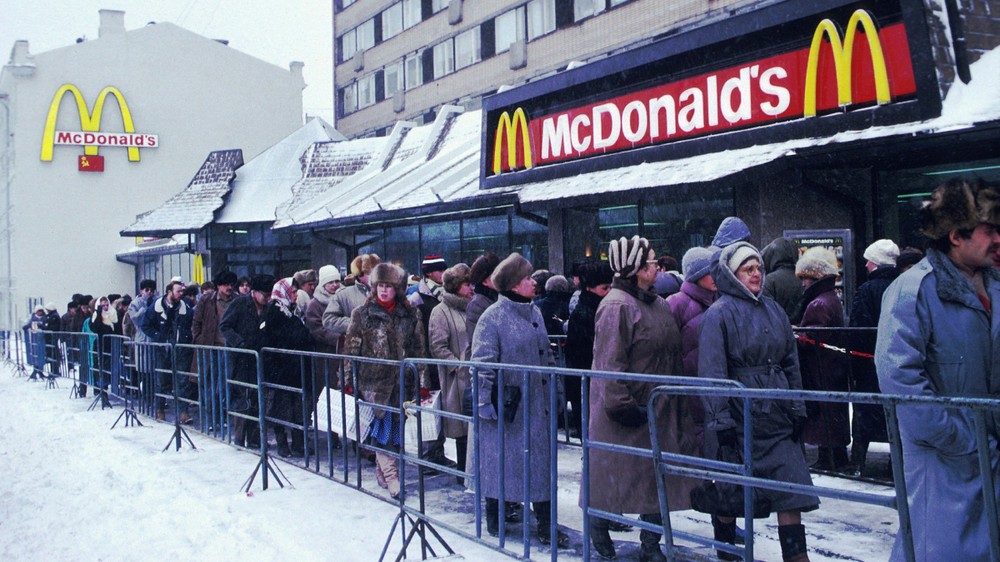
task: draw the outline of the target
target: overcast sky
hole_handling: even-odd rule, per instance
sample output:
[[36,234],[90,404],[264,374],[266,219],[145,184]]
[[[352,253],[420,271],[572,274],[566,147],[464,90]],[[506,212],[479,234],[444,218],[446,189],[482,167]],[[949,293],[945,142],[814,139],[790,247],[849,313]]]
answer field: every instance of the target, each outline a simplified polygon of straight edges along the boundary
[[297,60],[305,63],[304,77],[308,86],[303,93],[303,108],[307,114],[320,116],[333,124],[332,77],[331,0],[296,0],[289,2],[269,0],[0,0],[0,57],[6,65],[15,40],[25,39],[30,42],[30,51],[37,54],[73,44],[80,37],[97,39],[100,9],[116,9],[125,11],[125,26],[127,30],[137,29],[152,21],[173,23],[211,39],[227,39],[232,48],[287,69],[290,61]]

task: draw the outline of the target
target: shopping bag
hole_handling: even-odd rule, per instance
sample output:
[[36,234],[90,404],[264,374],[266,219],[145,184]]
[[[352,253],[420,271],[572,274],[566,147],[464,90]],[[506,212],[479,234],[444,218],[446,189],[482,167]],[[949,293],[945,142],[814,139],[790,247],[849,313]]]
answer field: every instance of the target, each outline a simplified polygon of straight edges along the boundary
[[[436,440],[440,431],[440,417],[427,411],[423,411],[420,416],[421,420],[420,429],[421,433],[420,437],[424,442]],[[418,435],[417,412],[406,407],[406,421],[404,425],[406,449],[409,451],[418,444]],[[421,400],[420,405],[426,408],[440,409],[440,391],[431,391],[429,397]]]
[[[360,427],[360,438],[363,442],[369,434],[374,417],[374,412],[372,407],[365,405],[359,405],[357,420],[355,414],[356,404],[355,397],[351,395],[343,395],[340,390],[325,388],[318,397],[316,425],[321,432],[330,430],[326,413],[329,395],[329,419],[332,426],[332,431],[352,440],[357,440]],[[344,425],[346,414],[346,433]]]

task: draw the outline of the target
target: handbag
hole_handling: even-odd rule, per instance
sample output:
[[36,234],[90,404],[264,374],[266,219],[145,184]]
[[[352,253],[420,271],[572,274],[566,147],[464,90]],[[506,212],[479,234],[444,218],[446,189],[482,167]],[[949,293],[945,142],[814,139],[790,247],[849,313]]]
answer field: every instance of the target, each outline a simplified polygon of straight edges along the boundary
[[[738,484],[720,481],[704,481],[690,491],[690,499],[692,508],[699,512],[724,517],[744,517],[744,487]],[[757,488],[751,488],[752,505],[752,517],[756,519],[769,517],[771,511],[769,500],[761,496]],[[735,448],[721,445],[718,449],[717,459],[721,461],[735,463],[742,463],[740,455]]]

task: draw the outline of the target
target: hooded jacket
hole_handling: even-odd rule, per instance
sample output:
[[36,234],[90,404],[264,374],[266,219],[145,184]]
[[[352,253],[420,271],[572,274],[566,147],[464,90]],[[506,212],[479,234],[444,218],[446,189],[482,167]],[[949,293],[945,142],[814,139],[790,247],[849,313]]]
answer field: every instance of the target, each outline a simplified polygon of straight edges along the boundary
[[763,294],[775,300],[785,312],[788,318],[795,318],[803,290],[801,282],[795,275],[795,269],[798,258],[798,249],[790,239],[784,238],[777,238],[762,249],[761,254],[766,273]]

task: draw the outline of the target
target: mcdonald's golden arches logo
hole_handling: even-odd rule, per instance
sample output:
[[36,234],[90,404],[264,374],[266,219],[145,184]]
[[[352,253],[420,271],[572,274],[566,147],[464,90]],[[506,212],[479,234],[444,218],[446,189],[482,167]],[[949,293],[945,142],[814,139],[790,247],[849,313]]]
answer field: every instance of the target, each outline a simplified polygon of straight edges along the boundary
[[[136,133],[130,109],[121,91],[111,86],[106,87],[99,93],[91,111],[79,89],[73,84],[64,84],[56,92],[50,105],[44,127],[40,157],[42,161],[52,161],[54,145],[84,145],[84,156],[97,156],[101,146],[127,147],[128,161],[140,162],[139,148],[156,148],[159,144],[157,135]],[[72,94],[79,115],[80,131],[55,131],[56,123],[62,100],[66,94]],[[105,104],[109,96],[114,97],[120,110],[124,132],[100,132]]]
[[[528,169],[533,167],[531,143],[527,119],[524,110],[520,107],[515,109],[512,116],[505,110],[499,117],[494,139],[492,173],[497,174],[503,171],[508,171],[521,168]],[[519,163],[518,154],[518,146],[524,158]],[[506,153],[506,166],[503,165],[503,158]],[[503,141],[506,137],[506,150],[501,150],[505,147]]]
[[876,101],[879,105],[891,102],[888,73],[879,35],[874,19],[869,12],[859,9],[854,12],[850,18],[842,41],[838,27],[831,19],[825,19],[820,22],[814,32],[807,61],[803,102],[804,116],[816,116],[816,96],[819,55],[824,46],[823,37],[828,38],[833,57],[837,86],[838,104],[842,107],[853,104],[852,86],[853,56],[857,36],[859,29],[863,30],[870,48],[876,92]]

